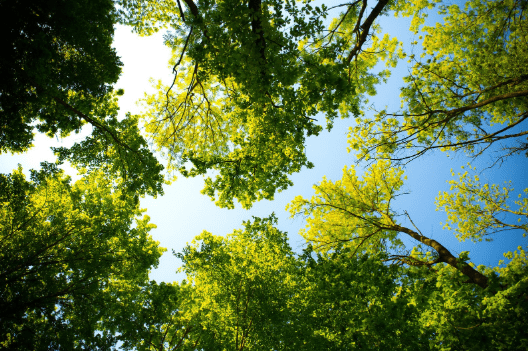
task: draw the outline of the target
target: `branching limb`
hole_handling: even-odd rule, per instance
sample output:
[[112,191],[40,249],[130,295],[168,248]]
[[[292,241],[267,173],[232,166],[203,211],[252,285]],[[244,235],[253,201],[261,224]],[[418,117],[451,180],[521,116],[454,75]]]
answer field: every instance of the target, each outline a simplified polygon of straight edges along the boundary
[[358,38],[356,44],[349,54],[345,61],[346,61],[349,65],[353,57],[357,56],[362,46],[365,42],[370,32],[370,29],[374,21],[379,15],[383,10],[386,5],[387,5],[389,0],[379,0],[378,4],[374,8],[363,24],[359,27],[362,31]]

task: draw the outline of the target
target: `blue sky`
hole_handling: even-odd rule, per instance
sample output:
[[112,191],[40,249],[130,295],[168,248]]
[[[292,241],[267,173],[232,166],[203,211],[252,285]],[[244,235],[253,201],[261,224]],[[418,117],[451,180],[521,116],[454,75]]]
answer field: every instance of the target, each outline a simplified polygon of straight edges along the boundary
[[[209,198],[200,194],[203,184],[203,178],[187,179],[180,177],[171,185],[165,187],[165,195],[154,199],[149,197],[142,199],[141,203],[157,228],[150,233],[168,250],[162,258],[159,267],[150,274],[152,279],[168,282],[184,278],[175,274],[180,262],[172,255],[171,250],[179,251],[195,236],[206,230],[216,235],[224,235],[231,232],[253,216],[266,217],[274,211],[279,220],[279,230],[288,231],[292,248],[300,253],[306,243],[297,233],[305,224],[302,218],[291,219],[284,208],[297,194],[309,198],[313,194],[312,185],[324,177],[334,180],[340,179],[344,165],[352,165],[356,160],[354,155],[347,153],[346,136],[349,128],[354,123],[352,119],[337,120],[331,132],[323,131],[320,136],[309,138],[306,147],[309,160],[316,164],[312,170],[305,169],[291,177],[295,186],[275,196],[274,201],[262,201],[255,204],[251,210],[243,210],[239,206],[233,210],[217,208]],[[469,242],[460,243],[449,231],[442,230],[441,223],[447,218],[444,212],[435,211],[434,201],[439,191],[448,190],[447,180],[452,179],[449,171],[459,172],[461,166],[470,162],[480,171],[491,165],[493,152],[489,152],[475,160],[468,159],[461,153],[447,157],[445,153],[435,151],[410,163],[406,168],[407,181],[404,188],[411,193],[400,198],[395,206],[401,211],[406,210],[423,234],[437,240],[455,254],[468,250],[474,264],[496,265],[504,252],[514,250],[518,245],[526,246],[526,239],[518,232],[508,232],[497,234],[493,243],[484,242],[477,244]],[[167,83],[172,77],[168,64],[170,49],[164,47],[161,33],[148,37],[138,37],[127,28],[119,26],[116,32],[114,44],[124,64],[123,74],[115,87],[125,89],[125,94],[120,100],[121,113],[138,113],[142,110],[136,103],[150,87],[149,78],[160,79]],[[50,139],[39,134],[35,141],[35,147],[26,154],[16,155],[1,155],[0,172],[9,172],[21,163],[25,170],[39,167],[39,162],[55,160],[48,146],[62,143],[67,145],[82,136],[75,135],[64,140]],[[481,173],[481,178],[492,183],[500,183],[511,179],[517,193],[528,187],[527,158],[522,155],[509,158],[502,166],[489,169]],[[388,83],[379,87],[377,96],[369,99],[378,109],[387,106],[390,111],[400,107],[399,90],[402,83],[401,79],[407,72],[406,62],[402,62],[394,72]],[[409,21],[390,19],[382,24],[385,31],[408,42],[414,38],[408,34]]]

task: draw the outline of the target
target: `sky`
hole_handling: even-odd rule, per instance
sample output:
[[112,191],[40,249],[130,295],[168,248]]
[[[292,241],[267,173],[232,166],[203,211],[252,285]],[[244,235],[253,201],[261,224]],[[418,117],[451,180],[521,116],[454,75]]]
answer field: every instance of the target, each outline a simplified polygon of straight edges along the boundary
[[[274,212],[279,219],[278,228],[289,233],[290,244],[297,253],[305,247],[304,239],[296,233],[305,226],[304,218],[291,218],[285,207],[297,194],[309,199],[313,193],[313,185],[321,180],[323,176],[335,181],[341,178],[343,167],[355,164],[356,156],[347,152],[347,139],[348,127],[355,125],[353,119],[336,120],[331,132],[323,131],[320,136],[308,138],[306,147],[308,159],[316,165],[313,169],[304,169],[299,173],[291,176],[294,186],[276,195],[273,201],[264,200],[257,203],[249,210],[244,210],[239,206],[232,210],[217,208],[209,198],[199,193],[203,186],[203,178],[186,179],[180,176],[173,184],[164,187],[165,194],[156,198],[146,197],[141,200],[141,204],[157,228],[151,231],[152,237],[168,250],[162,257],[158,268],[151,272],[150,278],[159,281],[170,282],[183,279],[183,275],[175,273],[180,264],[179,260],[172,255],[172,251],[178,252],[197,235],[206,230],[215,235],[225,235],[242,226],[242,221],[249,220],[254,216],[266,217]],[[447,219],[445,213],[436,210],[435,199],[440,191],[447,191],[449,187],[446,182],[451,179],[451,168],[456,172],[470,161],[480,172],[493,163],[493,153],[489,152],[476,160],[468,159],[463,154],[449,155],[436,150],[406,165],[405,172],[408,178],[403,188],[410,193],[398,199],[395,208],[402,212],[406,210],[423,234],[440,242],[454,254],[469,250],[471,261],[475,263],[495,266],[503,257],[504,252],[514,250],[520,245],[526,246],[527,240],[518,232],[508,232],[497,234],[492,242],[459,242],[451,232],[442,229],[441,223]],[[142,107],[136,103],[143,97],[145,92],[153,92],[150,79],[160,79],[166,83],[171,81],[172,75],[168,63],[172,51],[163,45],[162,32],[149,37],[139,37],[126,27],[117,26],[114,44],[124,65],[122,75],[115,87],[125,89],[125,94],[119,100],[122,115],[127,112],[140,113]],[[0,154],[0,172],[5,173],[12,171],[20,163],[25,171],[38,168],[41,161],[55,161],[49,146],[69,145],[83,136],[77,135],[60,140],[37,135],[32,149],[26,153],[18,155]],[[490,168],[480,173],[481,178],[491,183],[500,183],[511,179],[517,193],[528,187],[527,158],[523,155],[509,158],[501,167]],[[396,110],[400,107],[399,92],[403,78],[408,69],[405,62],[401,62],[387,83],[378,87],[378,96],[369,98],[369,102],[380,108],[387,106],[389,110]],[[416,39],[408,33],[409,20],[387,20],[382,23],[383,30],[407,42]],[[405,242],[410,248],[416,243],[410,240]],[[431,17],[430,22],[436,19]]]

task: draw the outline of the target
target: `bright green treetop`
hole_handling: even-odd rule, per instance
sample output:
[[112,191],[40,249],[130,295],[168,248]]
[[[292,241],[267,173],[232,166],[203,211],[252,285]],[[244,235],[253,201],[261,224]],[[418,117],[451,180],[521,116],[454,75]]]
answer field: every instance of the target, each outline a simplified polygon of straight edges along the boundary
[[485,236],[487,241],[491,241],[490,234],[511,230],[523,230],[525,237],[528,230],[528,189],[517,195],[518,200],[510,199],[514,190],[510,181],[506,183],[501,187],[496,184],[481,183],[478,175],[470,176],[467,171],[462,174],[458,173],[459,180],[450,180],[451,187],[450,192],[441,192],[436,200],[437,208],[445,211],[448,216],[445,228],[454,230],[458,239],[462,241],[468,239],[475,241],[481,241]]
[[[476,284],[483,288],[488,287],[488,278],[466,263],[463,256],[457,258],[439,242],[422,234],[418,228],[411,228],[403,226],[398,218],[405,214],[412,221],[406,212],[398,213],[392,204],[397,197],[404,194],[400,191],[403,184],[403,169],[396,167],[392,167],[389,161],[381,160],[370,166],[364,173],[362,178],[357,177],[354,167],[344,169],[342,179],[336,182],[324,180],[314,187],[316,192],[312,199],[307,200],[299,196],[288,206],[292,215],[303,214],[307,217],[307,229],[300,233],[322,253],[343,245],[350,248],[355,253],[369,253],[395,251],[398,252],[391,255],[391,259],[407,265],[418,265],[433,266],[440,263],[446,263],[459,270],[469,278],[469,282]],[[434,254],[429,253],[423,254],[416,250],[402,253],[403,245],[397,234],[407,235],[434,250]]]
[[439,148],[446,150],[465,150],[471,155],[479,155],[492,144],[510,138],[518,144],[510,143],[502,157],[526,150],[526,143],[520,140],[528,133],[523,123],[528,116],[528,68],[526,30],[527,22],[525,2],[514,0],[497,1],[491,0],[471,0],[460,6],[455,4],[442,6],[443,22],[432,26],[415,26],[416,33],[421,29],[423,52],[408,57],[413,66],[409,76],[405,78],[407,84],[401,91],[403,111],[395,113],[381,111],[373,118],[362,119],[350,132],[350,148],[358,151],[359,158],[388,158],[401,161],[415,158],[432,149]]
[[[446,345],[452,349],[485,350],[522,350],[527,346],[522,325],[527,321],[528,295],[528,282],[526,252],[519,246],[517,251],[503,254],[510,260],[505,267],[477,267],[469,261],[469,251],[454,255],[437,239],[426,237],[414,224],[406,211],[397,211],[394,202],[400,196],[404,178],[402,169],[391,165],[388,160],[380,160],[370,166],[361,177],[357,177],[355,167],[345,168],[342,179],[334,182],[325,179],[314,187],[316,193],[309,201],[299,196],[289,206],[291,213],[305,215],[308,227],[300,233],[320,256],[320,263],[344,270],[317,275],[329,286],[316,288],[312,293],[327,298],[344,276],[356,274],[369,281],[360,298],[373,310],[365,320],[335,322],[345,313],[352,318],[361,318],[361,304],[334,316],[322,309],[320,323],[328,326],[320,331],[328,339],[331,335],[336,342],[352,342],[376,349],[387,343],[394,342],[389,349],[426,349],[443,350]],[[514,202],[510,197],[511,187],[500,188],[495,185],[480,184],[477,176],[472,178],[465,173],[457,180],[450,181],[452,191],[440,193],[436,204],[448,214],[448,226],[462,240],[481,241],[483,237],[509,229],[526,229],[526,197]],[[364,272],[374,268],[374,261],[379,265],[380,274],[392,281],[394,290],[388,293],[390,298],[383,303],[383,289],[368,292],[380,283]],[[374,317],[376,312],[390,313],[403,320],[402,324],[389,327],[385,335],[378,336],[372,331],[388,326],[387,317]],[[345,295],[352,292],[343,286],[343,296],[329,302],[335,308],[352,304]],[[417,246],[406,249],[401,240],[403,234],[419,242]],[[368,325],[360,335],[356,335],[358,322]],[[349,260],[362,259],[361,265],[353,266]],[[373,345],[361,340],[360,336],[368,335]],[[386,266],[402,269],[392,273]],[[341,251],[348,260],[338,263],[342,258]],[[338,267],[347,264],[352,271]],[[391,332],[403,338],[388,337]],[[339,329],[338,325],[346,325],[346,329]],[[373,307],[380,303],[379,311]],[[378,321],[382,326],[373,327]],[[481,345],[478,340],[485,341],[485,345]],[[407,220],[410,226],[402,224]]]
[[140,217],[142,213],[133,197],[122,191],[115,191],[109,178],[102,173],[94,172],[72,185],[68,177],[52,166],[40,172],[33,172],[32,181],[26,180],[20,169],[9,175],[0,175],[0,293],[2,338],[0,342],[3,347],[14,349],[37,349],[57,346],[70,348],[100,346],[113,340],[98,337],[95,333],[100,317],[105,311],[105,288],[111,281],[122,280],[139,283],[148,280],[149,269],[157,264],[159,258],[164,250],[150,237],[149,232],[154,227],[147,216]]
[[205,338],[199,344],[205,349],[244,350],[274,349],[285,336],[285,323],[289,317],[287,307],[295,291],[295,281],[293,275],[296,261],[288,244],[286,234],[274,228],[277,219],[273,216],[264,219],[254,218],[253,222],[244,222],[244,229],[235,231],[225,237],[215,236],[205,232],[195,238],[192,244],[186,247],[178,257],[184,262],[181,271],[187,273],[187,281],[194,286],[193,298],[195,309],[202,326]]

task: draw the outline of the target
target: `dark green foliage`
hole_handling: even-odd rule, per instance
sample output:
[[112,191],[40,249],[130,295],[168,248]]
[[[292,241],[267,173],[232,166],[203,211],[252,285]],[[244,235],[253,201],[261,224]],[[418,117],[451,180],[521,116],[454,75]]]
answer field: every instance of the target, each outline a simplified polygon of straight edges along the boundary
[[79,116],[60,104],[56,99],[64,101],[87,114],[94,108],[94,99],[102,97],[112,90],[111,84],[116,82],[121,71],[121,63],[111,45],[113,37],[115,19],[113,2],[109,0],[81,0],[77,1],[59,0],[48,1],[28,0],[2,1],[0,5],[0,29],[2,33],[1,43],[0,72],[0,152],[20,152],[28,149],[33,139],[33,127],[51,136],[58,133],[63,136],[80,129],[82,122]]

